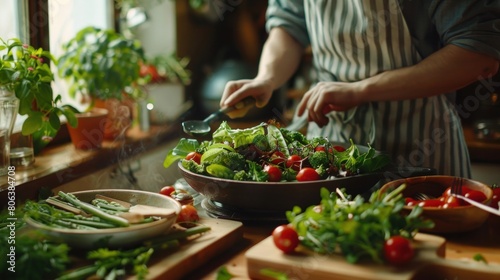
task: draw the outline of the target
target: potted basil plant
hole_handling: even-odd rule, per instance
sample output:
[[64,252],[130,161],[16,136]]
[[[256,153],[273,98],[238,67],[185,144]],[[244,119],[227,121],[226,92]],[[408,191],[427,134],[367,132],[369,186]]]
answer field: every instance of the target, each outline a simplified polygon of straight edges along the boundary
[[73,107],[69,105],[61,105],[61,95],[55,95],[50,84],[54,79],[54,75],[49,66],[49,62],[54,61],[52,54],[48,51],[22,43],[18,38],[13,38],[5,40],[0,37],[0,51],[2,55],[0,58],[0,89],[5,93],[9,92],[14,94],[19,101],[18,113],[23,116],[27,116],[22,125],[22,135],[32,135],[35,149],[35,154],[49,142],[50,142],[60,128],[61,124],[59,116],[64,115],[71,126],[77,126],[77,121],[74,115],[77,110]]

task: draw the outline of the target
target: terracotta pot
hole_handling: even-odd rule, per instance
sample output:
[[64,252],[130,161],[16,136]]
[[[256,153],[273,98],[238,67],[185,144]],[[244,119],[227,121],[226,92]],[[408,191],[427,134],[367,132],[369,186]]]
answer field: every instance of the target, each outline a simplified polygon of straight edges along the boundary
[[106,109],[98,108],[93,108],[91,111],[74,115],[78,118],[78,123],[77,127],[71,127],[68,123],[67,125],[68,129],[72,142],[77,149],[86,150],[90,150],[100,148],[104,139],[104,131],[107,119],[108,112]]
[[114,140],[121,137],[124,137],[127,129],[131,126],[132,122],[133,101],[129,99],[124,98],[123,100],[115,99],[110,99],[104,100],[98,99],[94,100],[94,106],[97,108],[103,108],[108,110],[108,114],[104,132],[104,138],[107,140]]

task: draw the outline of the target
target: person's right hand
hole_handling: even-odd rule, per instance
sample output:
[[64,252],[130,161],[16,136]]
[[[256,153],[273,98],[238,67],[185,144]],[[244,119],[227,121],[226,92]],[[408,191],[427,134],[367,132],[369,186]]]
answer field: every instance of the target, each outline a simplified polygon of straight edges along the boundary
[[[267,105],[272,96],[273,90],[273,86],[270,80],[256,79],[247,79],[243,80],[230,81],[226,84],[220,103],[220,107],[223,108],[235,105],[246,97],[251,96],[256,100],[255,105],[256,107],[261,108]],[[229,118],[239,118],[245,116],[251,108],[253,106],[247,106],[245,107],[228,113]]]

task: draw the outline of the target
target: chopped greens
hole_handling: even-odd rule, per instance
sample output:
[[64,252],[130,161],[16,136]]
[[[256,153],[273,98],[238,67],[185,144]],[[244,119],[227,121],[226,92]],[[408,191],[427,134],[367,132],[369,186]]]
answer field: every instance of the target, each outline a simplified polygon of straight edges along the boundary
[[265,135],[264,125],[263,124],[249,128],[245,129],[232,129],[226,122],[222,122],[218,129],[213,133],[213,141],[216,143],[222,143],[226,142],[231,143],[234,148],[236,148],[253,143],[254,138],[258,135]]
[[[164,168],[168,167],[176,161],[181,160],[183,167],[192,172],[199,174],[227,179],[264,182],[268,180],[266,172],[261,169],[270,164],[278,166],[282,174],[281,181],[295,181],[298,170],[287,165],[286,160],[293,155],[301,157],[300,168],[311,166],[321,171],[322,178],[344,177],[354,175],[379,171],[389,164],[390,160],[387,155],[379,153],[368,144],[367,151],[361,152],[358,146],[351,140],[348,147],[343,147],[344,151],[338,151],[325,137],[315,137],[309,140],[298,131],[291,131],[280,127],[273,123],[263,123],[247,129],[232,129],[226,122],[222,122],[218,129],[213,134],[212,140],[200,142],[194,139],[181,139],[175,148],[169,151],[164,162]],[[190,159],[186,159],[186,155],[191,152],[201,153],[201,162],[195,163]],[[281,154],[281,160],[277,162],[275,153]]]
[[[3,279],[33,279],[33,280],[52,279],[65,270],[70,262],[69,255],[69,247],[65,244],[61,244],[57,242],[44,241],[39,233],[35,232],[27,233],[23,217],[24,213],[20,206],[15,212],[15,216],[11,216],[7,210],[0,214],[0,232],[1,238],[0,242],[5,245],[0,247],[0,278]],[[15,238],[11,239],[11,230],[15,230]],[[10,257],[15,254],[14,259]]]
[[340,189],[337,193],[330,193],[325,187],[321,191],[321,204],[309,207],[303,211],[298,206],[286,213],[288,221],[292,224],[301,238],[302,245],[316,252],[323,254],[331,254],[341,252],[349,263],[355,263],[364,258],[368,258],[380,263],[384,261],[382,255],[384,241],[391,236],[398,235],[412,239],[419,229],[433,227],[433,222],[420,217],[422,207],[415,207],[410,214],[403,216],[400,212],[405,204],[401,193],[406,186],[402,185],[389,193],[374,192],[367,202],[360,195],[350,201]]
[[182,138],[179,142],[174,149],[170,150],[164,162],[164,167],[166,168],[176,161],[180,159],[183,159],[189,152],[196,151],[196,149],[200,146],[199,142],[195,139],[190,139]]

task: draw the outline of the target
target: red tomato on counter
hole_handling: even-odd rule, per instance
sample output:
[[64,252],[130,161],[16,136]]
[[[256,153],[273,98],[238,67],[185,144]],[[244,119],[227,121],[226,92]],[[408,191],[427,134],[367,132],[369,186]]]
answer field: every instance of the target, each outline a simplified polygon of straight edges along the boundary
[[200,220],[199,216],[197,212],[197,210],[193,205],[189,204],[184,204],[186,205],[182,205],[181,210],[178,216],[177,221],[178,222],[195,222]]
[[165,186],[160,190],[160,194],[168,196],[172,196],[171,195],[175,190],[176,189],[172,186]]
[[384,244],[384,254],[385,258],[390,264],[399,265],[403,265],[411,261],[414,255],[414,250],[409,239],[405,238],[401,236],[391,236]]
[[273,241],[277,248],[286,253],[292,253],[299,244],[299,238],[297,233],[294,228],[288,225],[280,225],[274,229],[272,233]]

